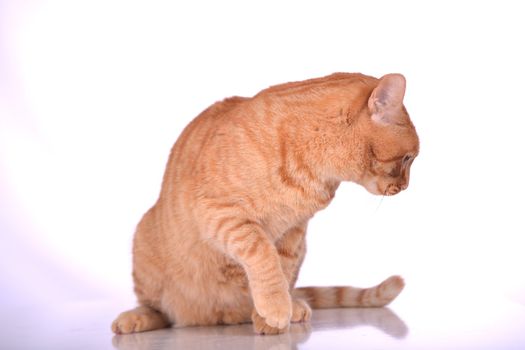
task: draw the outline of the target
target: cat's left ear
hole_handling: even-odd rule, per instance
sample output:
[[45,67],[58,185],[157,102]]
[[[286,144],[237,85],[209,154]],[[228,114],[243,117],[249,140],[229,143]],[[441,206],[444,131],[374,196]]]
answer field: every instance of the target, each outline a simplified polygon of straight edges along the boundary
[[402,124],[404,120],[400,120],[403,102],[406,86],[406,81],[403,75],[399,74],[387,74],[381,78],[377,87],[373,91],[368,101],[368,107],[372,114],[372,120],[382,125],[395,124]]

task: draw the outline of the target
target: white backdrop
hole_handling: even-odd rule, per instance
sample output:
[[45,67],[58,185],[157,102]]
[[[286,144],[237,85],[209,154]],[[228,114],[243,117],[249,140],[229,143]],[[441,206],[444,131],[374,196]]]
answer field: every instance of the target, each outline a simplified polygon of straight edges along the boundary
[[420,135],[421,153],[413,165],[410,189],[397,196],[380,200],[354,184],[342,184],[333,203],[311,221],[308,239],[309,248],[299,285],[373,284],[392,274],[404,275],[411,297],[425,299],[441,293],[470,293],[505,296],[525,303],[523,197],[524,124],[523,99],[525,77],[523,43],[525,28],[519,2],[320,1],[316,2],[243,1],[139,2],[121,1],[0,1],[0,263],[0,306],[93,299],[132,299],[130,251],[134,226],[156,198],[170,148],[186,124],[211,103],[231,95],[250,96],[269,85],[325,75],[337,71],[360,72],[378,77],[389,72],[402,72],[409,82],[405,102]]

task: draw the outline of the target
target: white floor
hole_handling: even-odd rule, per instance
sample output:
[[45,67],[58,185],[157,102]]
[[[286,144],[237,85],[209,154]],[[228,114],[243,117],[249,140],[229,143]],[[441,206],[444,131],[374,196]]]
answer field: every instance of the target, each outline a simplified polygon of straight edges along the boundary
[[276,336],[257,336],[252,333],[251,325],[212,327],[176,328],[136,334],[115,336],[110,332],[109,326],[113,318],[123,307],[122,302],[89,302],[67,303],[60,306],[35,307],[20,309],[2,310],[0,329],[0,349],[116,349],[120,350],[145,349],[343,349],[525,349],[525,304],[505,298],[497,299],[436,301],[411,298],[407,296],[393,303],[392,308],[316,310],[310,324],[293,324],[289,333]]

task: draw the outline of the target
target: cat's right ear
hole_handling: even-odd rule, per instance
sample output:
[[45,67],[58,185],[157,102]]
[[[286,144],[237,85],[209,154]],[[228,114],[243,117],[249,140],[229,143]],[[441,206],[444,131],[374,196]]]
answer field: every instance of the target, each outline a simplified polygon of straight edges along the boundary
[[368,101],[368,107],[372,114],[372,120],[377,123],[384,125],[393,124],[402,124],[403,121],[399,119],[401,109],[402,109],[404,96],[406,87],[406,81],[403,75],[399,74],[387,74],[381,78],[377,87],[373,91]]

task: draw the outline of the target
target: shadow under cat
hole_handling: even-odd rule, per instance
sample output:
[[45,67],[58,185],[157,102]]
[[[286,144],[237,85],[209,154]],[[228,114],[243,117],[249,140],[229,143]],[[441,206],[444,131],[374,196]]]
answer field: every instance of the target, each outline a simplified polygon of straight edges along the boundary
[[352,333],[354,327],[369,326],[380,331],[390,338],[401,339],[405,338],[408,333],[408,327],[390,308],[348,308],[346,309],[332,309],[316,310],[311,321],[307,323],[292,323],[288,333],[270,336],[262,336],[254,335],[251,323],[235,326],[193,327],[163,329],[155,331],[125,335],[114,335],[113,340],[113,345],[117,350],[154,349],[256,349],[297,349],[299,344],[303,344],[308,342],[312,334],[318,331],[337,330],[347,330]]

